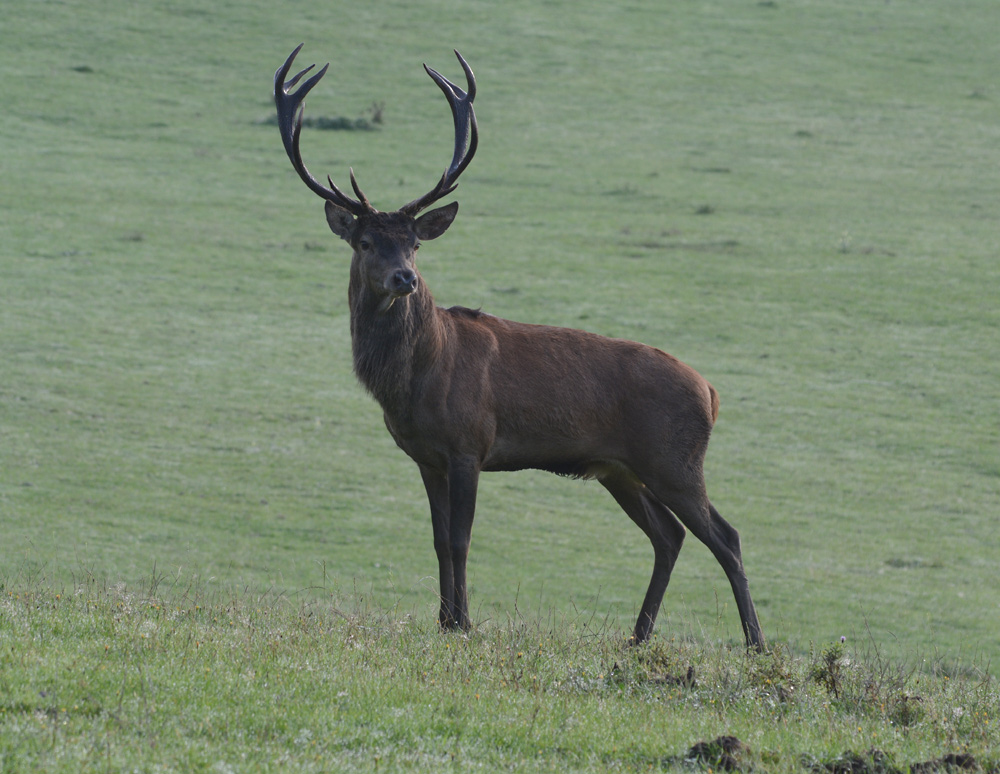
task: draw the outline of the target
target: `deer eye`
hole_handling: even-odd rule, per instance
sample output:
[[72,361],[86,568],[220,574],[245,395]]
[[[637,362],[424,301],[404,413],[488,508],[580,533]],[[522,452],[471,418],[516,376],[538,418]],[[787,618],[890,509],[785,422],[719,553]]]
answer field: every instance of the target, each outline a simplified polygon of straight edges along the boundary
[[371,242],[366,239],[362,239],[359,243],[359,248],[363,251],[368,252],[371,248]]
[[421,245],[419,242],[414,245],[413,250],[414,252],[418,251]]

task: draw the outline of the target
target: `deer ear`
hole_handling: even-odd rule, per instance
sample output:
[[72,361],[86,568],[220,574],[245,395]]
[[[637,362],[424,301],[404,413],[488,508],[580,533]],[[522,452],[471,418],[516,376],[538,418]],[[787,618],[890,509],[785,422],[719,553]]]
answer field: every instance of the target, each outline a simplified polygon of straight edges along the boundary
[[454,202],[445,206],[429,211],[415,220],[415,231],[418,237],[423,240],[432,240],[442,235],[451,225],[458,211],[458,203]]
[[354,217],[349,211],[334,204],[330,201],[326,201],[325,210],[327,221],[333,233],[345,240],[350,242],[350,237],[353,232],[356,221]]

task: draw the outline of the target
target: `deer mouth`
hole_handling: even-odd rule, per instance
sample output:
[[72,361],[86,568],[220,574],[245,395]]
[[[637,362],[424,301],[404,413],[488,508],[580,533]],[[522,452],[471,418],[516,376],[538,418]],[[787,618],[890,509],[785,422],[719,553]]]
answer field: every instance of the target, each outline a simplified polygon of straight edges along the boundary
[[415,273],[409,272],[395,272],[384,284],[383,289],[385,294],[378,306],[379,313],[386,313],[398,299],[411,295],[417,290],[419,282]]
[[398,299],[411,295],[415,291],[407,289],[407,290],[398,291],[394,292],[390,291],[388,295],[384,296],[378,307],[379,313],[385,313],[389,311]]

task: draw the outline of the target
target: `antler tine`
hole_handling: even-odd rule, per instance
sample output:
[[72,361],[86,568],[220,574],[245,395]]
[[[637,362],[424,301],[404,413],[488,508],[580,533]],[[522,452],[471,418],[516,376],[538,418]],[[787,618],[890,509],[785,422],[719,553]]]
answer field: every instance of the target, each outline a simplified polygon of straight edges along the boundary
[[304,165],[299,147],[304,109],[303,102],[309,92],[327,72],[329,63],[305,81],[296,92],[291,91],[305,74],[312,70],[315,65],[311,65],[299,72],[290,79],[286,80],[294,60],[304,44],[300,44],[289,56],[281,67],[276,71],[274,81],[274,96],[278,117],[279,129],[286,152],[299,176],[314,193],[346,209],[356,216],[375,210],[360,189],[351,170],[352,187],[359,198],[355,200],[343,193],[328,175],[329,189],[315,179]]
[[478,146],[478,127],[472,103],[476,94],[476,82],[471,67],[456,49],[454,52],[466,75],[468,90],[463,90],[435,70],[424,64],[425,70],[443,92],[449,103],[453,114],[455,129],[455,144],[452,161],[435,187],[425,195],[403,206],[400,210],[412,216],[432,203],[454,191],[459,177],[468,166],[474,156]]
[[452,162],[445,174],[452,180],[456,179],[470,163],[478,145],[478,130],[472,103],[476,94],[476,82],[470,66],[457,50],[454,51],[465,72],[469,89],[466,93],[435,70],[425,65],[425,69],[442,90],[452,107],[456,133],[456,145]]

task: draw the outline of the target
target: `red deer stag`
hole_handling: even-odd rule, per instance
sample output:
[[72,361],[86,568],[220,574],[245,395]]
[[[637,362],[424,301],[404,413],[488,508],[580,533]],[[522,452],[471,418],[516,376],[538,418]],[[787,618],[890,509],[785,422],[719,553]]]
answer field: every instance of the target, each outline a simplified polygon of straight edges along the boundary
[[299,147],[304,98],[328,70],[328,64],[291,92],[312,66],[287,79],[300,44],[276,73],[274,93],[283,145],[304,184],[324,199],[327,223],[353,249],[348,292],[354,368],[359,380],[383,407],[385,424],[395,441],[418,465],[429,501],[440,576],[440,625],[444,628],[470,628],[466,571],[480,472],[538,469],[581,478],[596,478],[649,539],[655,552],[652,576],[633,632],[636,643],[649,637],[687,528],[708,547],[723,567],[734,593],[748,648],[765,647],[742,561],[738,532],[720,516],[707,497],[702,464],[718,408],[717,392],[695,370],[656,348],[572,329],[517,323],[461,307],[438,308],[414,264],[419,243],[439,237],[449,228],[459,208],[456,201],[418,216],[419,212],[453,191],[477,149],[478,131],[472,104],[477,87],[470,67],[456,50],[468,84],[467,92],[425,65],[425,69],[449,100],[456,128],[453,160],[433,189],[394,212],[379,212],[368,202],[351,170],[352,199],[328,178],[329,188],[316,180],[303,163]]

